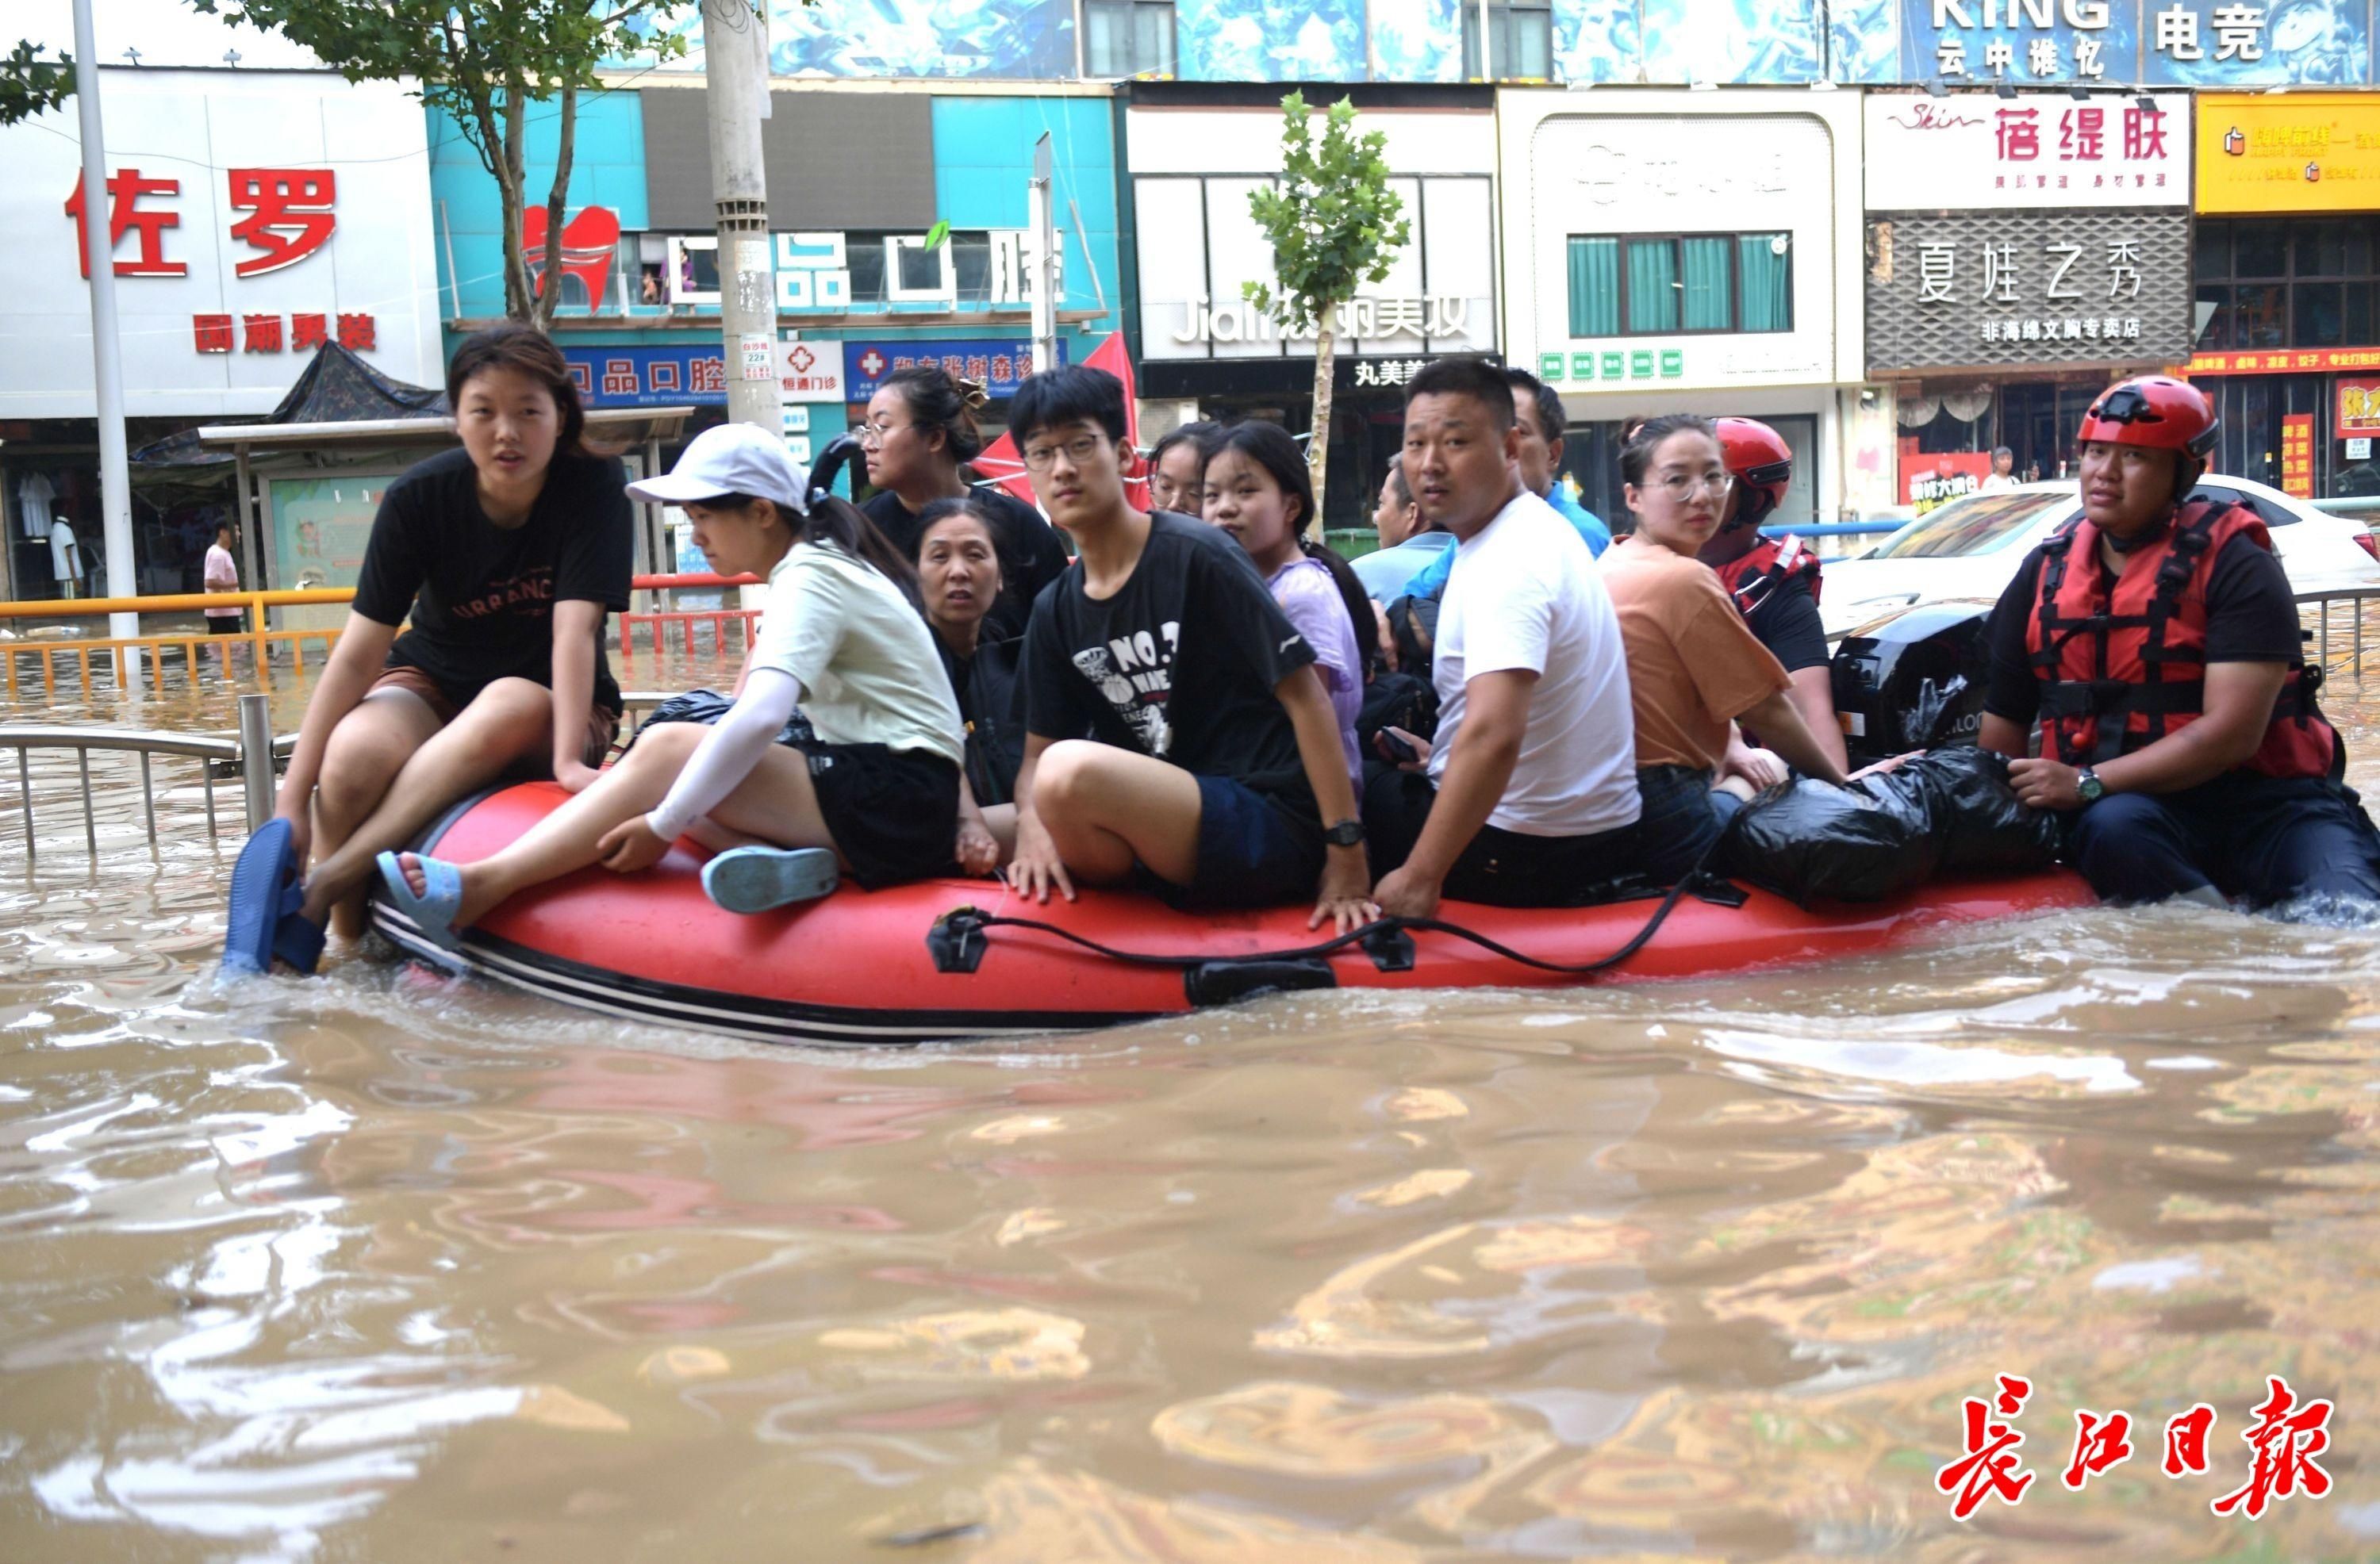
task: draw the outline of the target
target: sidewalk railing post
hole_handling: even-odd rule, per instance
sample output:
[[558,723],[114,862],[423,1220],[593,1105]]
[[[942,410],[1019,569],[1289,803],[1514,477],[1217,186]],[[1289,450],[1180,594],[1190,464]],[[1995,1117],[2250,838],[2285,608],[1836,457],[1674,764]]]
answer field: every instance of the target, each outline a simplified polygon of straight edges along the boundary
[[273,735],[268,696],[260,693],[239,696],[239,731],[241,765],[249,830],[253,833],[273,816],[276,790],[273,749]]

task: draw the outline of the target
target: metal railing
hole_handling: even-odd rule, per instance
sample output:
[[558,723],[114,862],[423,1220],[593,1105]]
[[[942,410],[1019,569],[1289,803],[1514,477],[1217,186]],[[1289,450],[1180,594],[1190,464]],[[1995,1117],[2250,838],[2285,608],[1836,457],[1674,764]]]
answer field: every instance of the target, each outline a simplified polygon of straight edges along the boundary
[[0,673],[8,698],[18,698],[22,659],[39,657],[44,698],[55,699],[59,658],[74,658],[84,698],[92,696],[92,655],[105,653],[101,664],[120,690],[130,684],[129,663],[146,652],[154,683],[163,685],[167,649],[179,649],[184,671],[195,677],[202,646],[219,647],[228,666],[230,649],[245,646],[261,685],[271,687],[271,648],[288,646],[294,673],[304,675],[306,641],[320,641],[326,657],[341,633],[338,626],[266,629],[267,608],[346,603],[353,599],[353,588],[313,588],[295,590],[154,595],[138,597],[0,601],[0,623],[28,619],[83,618],[120,613],[192,612],[235,606],[245,611],[247,628],[234,635],[180,630],[123,637],[36,639],[30,636],[0,642]]
[[200,759],[210,841],[219,836],[215,787],[218,765],[240,767],[248,828],[251,831],[273,813],[275,759],[287,754],[296,735],[274,740],[265,695],[241,696],[240,735],[237,738],[143,729],[96,728],[38,724],[0,724],[0,748],[14,748],[20,794],[21,821],[30,866],[38,854],[30,756],[36,750],[74,751],[77,760],[87,849],[94,864],[99,854],[91,763],[91,752],[138,755],[147,837],[152,849],[158,843],[152,757],[163,756]]

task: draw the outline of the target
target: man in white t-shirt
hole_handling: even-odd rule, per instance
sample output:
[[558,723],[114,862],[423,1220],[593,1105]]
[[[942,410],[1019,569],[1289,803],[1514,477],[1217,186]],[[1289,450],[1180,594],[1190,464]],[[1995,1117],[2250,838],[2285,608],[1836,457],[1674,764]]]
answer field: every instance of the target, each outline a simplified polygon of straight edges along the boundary
[[1421,510],[1459,540],[1439,624],[1433,677],[1440,702],[1439,725],[1428,758],[1380,776],[1366,793],[1366,822],[1381,878],[1374,896],[1384,913],[1431,916],[1441,897],[1521,906],[1577,904],[1599,883],[1639,872],[1642,862],[1631,697],[1618,621],[1587,547],[1572,526],[1520,482],[1515,405],[1510,381],[1484,359],[1436,359],[1408,383],[1402,463]]

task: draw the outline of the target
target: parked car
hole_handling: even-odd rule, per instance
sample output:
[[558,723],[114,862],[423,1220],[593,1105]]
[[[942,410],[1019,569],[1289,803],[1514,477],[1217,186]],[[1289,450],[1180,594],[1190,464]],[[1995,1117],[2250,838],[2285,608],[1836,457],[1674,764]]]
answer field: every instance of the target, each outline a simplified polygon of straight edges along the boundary
[[[1963,497],[1913,520],[1857,558],[1826,563],[1820,613],[1830,640],[1915,604],[1997,600],[2034,546],[2081,514],[2079,484],[2066,479],[2028,484],[2009,491]],[[2359,519],[2332,515],[2256,482],[2210,474],[2192,496],[2246,504],[2265,522],[2294,588],[2299,594],[2380,586],[2380,543]]]

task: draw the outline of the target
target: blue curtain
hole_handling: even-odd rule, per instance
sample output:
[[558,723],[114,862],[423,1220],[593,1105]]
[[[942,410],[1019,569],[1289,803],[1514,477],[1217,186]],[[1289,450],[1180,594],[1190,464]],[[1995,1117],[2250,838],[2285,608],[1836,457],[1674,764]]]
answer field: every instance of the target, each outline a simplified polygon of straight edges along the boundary
[[1732,326],[1730,255],[1732,245],[1727,236],[1687,237],[1682,241],[1684,274],[1682,326],[1687,331],[1727,331]]
[[1789,332],[1793,329],[1791,294],[1791,260],[1790,245],[1780,254],[1772,249],[1772,241],[1786,236],[1763,234],[1740,236],[1737,241],[1742,277],[1742,314],[1740,329],[1745,332]]
[[1631,241],[1627,248],[1628,283],[1627,331],[1632,334],[1658,333],[1679,329],[1678,247],[1674,239]]
[[1618,335],[1620,298],[1618,252],[1619,242],[1615,237],[1571,237],[1568,255],[1569,334],[1573,338],[1598,338]]

